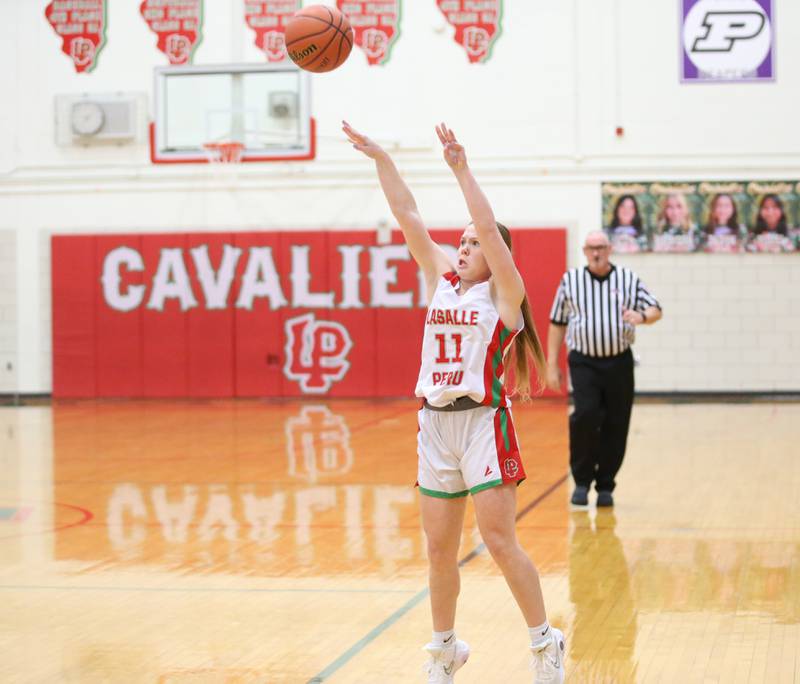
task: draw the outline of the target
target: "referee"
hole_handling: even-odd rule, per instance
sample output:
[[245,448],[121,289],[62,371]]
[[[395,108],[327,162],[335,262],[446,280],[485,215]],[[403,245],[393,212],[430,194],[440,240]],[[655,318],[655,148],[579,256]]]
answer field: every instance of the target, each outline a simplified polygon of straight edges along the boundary
[[583,250],[588,266],[568,270],[561,278],[551,311],[548,337],[547,387],[560,392],[562,380],[557,363],[559,349],[566,336],[569,368],[573,392],[574,410],[570,417],[570,465],[575,484],[571,504],[579,506],[587,506],[590,487],[595,482],[598,506],[612,506],[616,475],[623,461],[634,394],[633,356],[630,348],[635,336],[635,326],[654,323],[662,317],[661,306],[633,271],[615,266],[609,261],[611,246],[605,232],[597,231],[587,235]]

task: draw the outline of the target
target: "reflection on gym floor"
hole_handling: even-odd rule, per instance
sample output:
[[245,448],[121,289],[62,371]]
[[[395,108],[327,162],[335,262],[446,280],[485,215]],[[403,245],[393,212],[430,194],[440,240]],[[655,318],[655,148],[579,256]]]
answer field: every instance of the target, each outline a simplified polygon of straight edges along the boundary
[[[428,639],[427,567],[415,493],[416,402],[342,400],[315,403],[239,401],[68,402],[47,406],[0,409],[0,648],[0,681],[331,682],[418,682],[424,656],[418,648]],[[565,404],[541,401],[514,410],[529,479],[518,489],[519,537],[540,568],[551,621],[564,629],[569,643],[568,678],[576,682],[793,682],[800,642],[800,535],[794,522],[800,469],[792,452],[800,405],[637,405],[615,510],[570,510]],[[474,651],[458,682],[530,682],[524,624],[468,513],[460,552],[464,559],[458,628]]]

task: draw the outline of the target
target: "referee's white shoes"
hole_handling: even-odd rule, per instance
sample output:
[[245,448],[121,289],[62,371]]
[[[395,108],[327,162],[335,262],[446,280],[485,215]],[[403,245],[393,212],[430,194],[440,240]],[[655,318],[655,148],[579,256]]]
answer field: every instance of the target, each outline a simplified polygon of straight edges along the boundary
[[449,645],[437,645],[429,642],[423,649],[430,655],[430,659],[426,665],[427,684],[453,684],[455,672],[465,664],[470,654],[470,649],[467,643],[458,639],[453,639],[454,643]]
[[558,629],[551,627],[552,639],[548,644],[536,650],[532,650],[533,656],[534,684],[560,684],[564,682],[565,676],[564,660],[566,651],[565,639],[563,633]]

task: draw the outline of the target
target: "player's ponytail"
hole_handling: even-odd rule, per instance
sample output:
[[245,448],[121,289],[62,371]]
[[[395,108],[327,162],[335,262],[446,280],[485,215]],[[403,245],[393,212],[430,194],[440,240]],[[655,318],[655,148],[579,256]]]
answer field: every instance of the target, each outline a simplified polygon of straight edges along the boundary
[[[534,323],[527,295],[523,299],[520,309],[523,315],[524,327],[516,337],[513,345],[514,365],[516,384],[514,391],[524,400],[530,399],[531,390],[531,370],[529,364],[529,356],[532,358],[537,376],[537,381],[535,389],[538,393],[543,389],[546,365],[544,351]],[[510,231],[504,225],[497,223],[498,230],[510,251],[512,250]]]

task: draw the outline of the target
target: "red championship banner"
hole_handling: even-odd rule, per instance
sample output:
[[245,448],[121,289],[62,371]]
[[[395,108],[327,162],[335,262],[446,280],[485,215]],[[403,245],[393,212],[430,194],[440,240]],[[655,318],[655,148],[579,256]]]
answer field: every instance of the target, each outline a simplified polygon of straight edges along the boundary
[[300,0],[245,0],[245,16],[247,25],[256,33],[255,44],[266,56],[269,62],[280,62],[288,58],[285,46],[285,29],[286,25],[296,11],[300,9],[301,4]]
[[45,9],[45,16],[55,31],[62,39],[62,51],[72,59],[78,73],[92,71],[96,65],[96,59],[105,43],[106,13],[106,0],[52,0]]
[[[418,372],[426,305],[424,283],[398,230],[389,244],[376,244],[374,232],[355,231],[251,232],[57,236],[52,240],[53,346],[53,397],[338,397],[412,396]],[[566,233],[564,229],[514,229],[514,248],[540,333],[545,336],[552,298],[566,264]],[[463,229],[432,231],[432,236],[454,257]]]
[[355,43],[365,52],[370,66],[383,65],[389,61],[391,48],[399,35],[399,29],[401,9],[401,0],[337,0],[337,6],[347,17],[355,33]]
[[179,65],[191,63],[194,51],[202,38],[201,32],[203,17],[203,0],[143,0],[140,6],[140,12],[150,28],[158,37],[157,47],[168,57],[170,64]]
[[502,13],[502,0],[437,0],[438,7],[451,25],[455,27],[455,41],[464,48],[467,53],[470,63],[485,62],[490,58],[493,45],[500,33],[500,20]]

